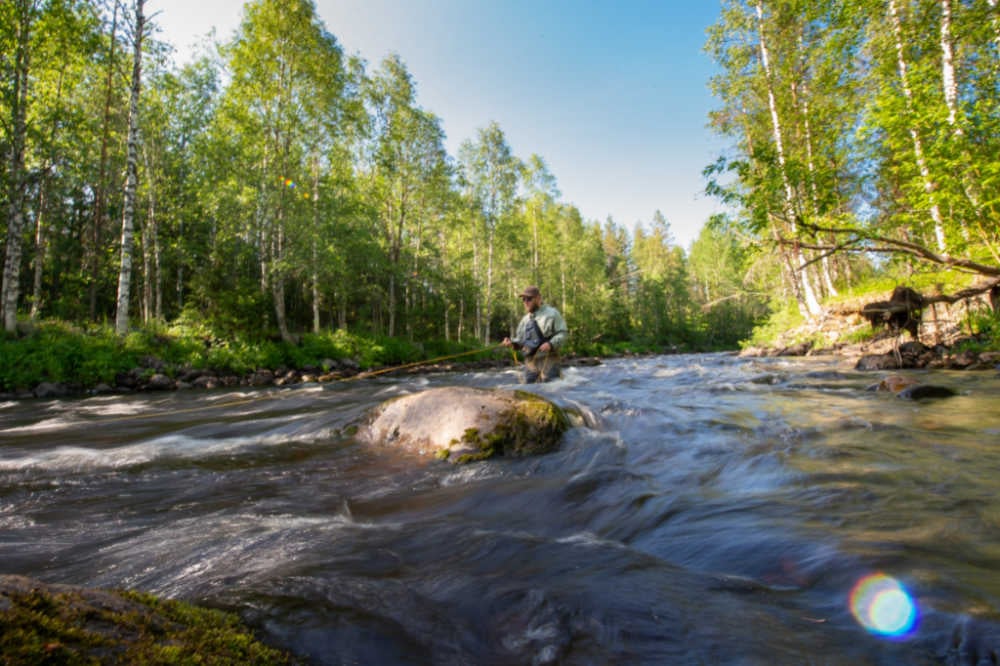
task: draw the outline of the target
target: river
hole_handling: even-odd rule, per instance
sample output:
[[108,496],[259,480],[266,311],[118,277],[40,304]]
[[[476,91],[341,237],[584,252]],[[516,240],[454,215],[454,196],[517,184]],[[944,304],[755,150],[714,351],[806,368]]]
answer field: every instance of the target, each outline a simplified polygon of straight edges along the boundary
[[237,612],[267,641],[315,664],[846,664],[997,664],[1000,632],[1000,372],[913,372],[920,381],[957,389],[957,397],[916,402],[866,390],[882,376],[854,371],[842,358],[747,358],[712,354],[613,359],[595,367],[569,367],[558,382],[530,387],[582,416],[555,453],[528,459],[501,459],[460,467],[418,460],[352,439],[350,426],[386,398],[435,386],[515,387],[514,370],[378,378],[280,389],[100,396],[77,400],[0,403],[0,573],[29,575],[47,582],[142,590]]

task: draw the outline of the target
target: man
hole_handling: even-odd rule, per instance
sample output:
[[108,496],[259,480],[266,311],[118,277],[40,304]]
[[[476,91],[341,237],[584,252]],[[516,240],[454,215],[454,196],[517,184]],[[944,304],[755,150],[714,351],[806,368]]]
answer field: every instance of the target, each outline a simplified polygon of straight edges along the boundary
[[568,338],[568,330],[564,319],[557,309],[542,302],[540,291],[537,286],[528,286],[519,296],[523,303],[526,313],[519,323],[514,338],[506,337],[501,344],[524,351],[524,384],[558,378],[560,374],[558,350]]

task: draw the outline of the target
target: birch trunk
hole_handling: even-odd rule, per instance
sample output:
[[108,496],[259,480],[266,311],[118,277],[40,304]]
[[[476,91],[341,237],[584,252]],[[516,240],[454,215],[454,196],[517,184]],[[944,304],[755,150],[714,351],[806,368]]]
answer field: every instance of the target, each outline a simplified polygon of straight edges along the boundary
[[22,233],[24,226],[24,205],[27,185],[25,170],[25,160],[30,62],[30,40],[37,4],[34,0],[18,0],[15,8],[16,40],[10,114],[12,134],[9,139],[7,229],[6,248],[2,282],[0,289],[0,304],[5,330],[12,333],[16,331],[22,248]]
[[[769,109],[772,122],[772,133],[775,144],[784,192],[783,210],[793,238],[796,232],[795,211],[795,195],[787,169],[780,119],[775,96],[766,38],[765,37],[763,7],[761,1],[757,0],[756,8],[761,60],[767,85]],[[820,313],[821,309],[812,286],[810,277],[805,268],[806,260],[801,250],[797,247],[792,249],[796,271],[793,280],[800,308],[804,316],[811,317]]]
[[939,251],[944,252],[946,248],[943,227],[943,219],[934,194],[935,186],[925,159],[922,143],[916,127],[913,123],[914,115],[914,105],[912,92],[909,83],[908,67],[905,55],[902,31],[902,26],[897,9],[896,0],[888,0],[888,12],[894,35],[897,57],[897,65],[902,89],[910,122],[909,131],[913,145],[916,163],[923,182],[923,187],[930,201],[930,213],[933,221],[936,240]]
[[[969,172],[972,162],[966,143],[958,106],[958,91],[953,42],[951,35],[951,23],[952,15],[951,0],[941,0],[942,13],[941,18],[942,82],[945,101],[948,111],[948,121],[952,131],[952,137],[963,157],[962,189],[972,207],[974,217],[981,220],[980,198],[976,181]],[[964,237],[968,240],[969,234],[967,225],[963,222],[962,229]]]
[[319,284],[319,266],[318,239],[320,232],[318,198],[319,184],[319,167],[314,161],[312,203],[312,222],[313,230],[311,242],[311,249],[312,269],[311,280],[313,327],[313,334],[320,334],[320,320],[321,300]]
[[[815,216],[820,214],[819,196],[817,182],[817,177],[813,147],[813,140],[810,117],[811,111],[809,103],[810,93],[806,73],[805,55],[807,51],[801,32],[799,38],[799,48],[803,56],[801,94],[796,94],[796,84],[792,83],[792,92],[800,102],[799,106],[802,119],[807,161],[807,168],[809,180],[811,214]],[[820,262],[820,276],[828,296],[836,296],[838,292],[831,276],[831,271],[828,259],[825,255]]]
[[273,274],[270,279],[271,290],[274,303],[276,320],[282,340],[287,343],[294,343],[288,327],[285,294],[285,285],[283,264],[285,245],[284,241],[283,208],[279,208],[273,239],[274,246],[272,264]]
[[487,280],[485,299],[485,319],[483,331],[482,341],[484,345],[489,345],[489,339],[493,305],[492,300],[493,278],[494,254],[494,231],[491,227],[488,236]]
[[44,221],[46,206],[48,175],[51,167],[47,164],[43,169],[39,187],[38,205],[36,217],[35,232],[35,250],[33,262],[33,284],[30,317],[31,321],[36,321],[42,309],[42,289],[44,265],[47,243],[45,232]]
[[135,19],[133,41],[133,65],[128,122],[126,177],[121,242],[121,257],[117,296],[115,330],[118,335],[123,336],[128,332],[130,295],[132,276],[132,256],[134,240],[133,236],[137,185],[138,155],[138,110],[141,82],[142,46],[145,19],[143,13],[144,0],[135,0]]
[[156,201],[155,197],[156,185],[153,178],[148,149],[144,145],[143,152],[143,157],[145,169],[149,182],[147,208],[147,218],[143,227],[142,235],[143,277],[143,319],[145,323],[155,319],[162,319],[162,300],[160,296],[161,287],[159,273],[160,264],[159,257],[158,224],[156,212]]

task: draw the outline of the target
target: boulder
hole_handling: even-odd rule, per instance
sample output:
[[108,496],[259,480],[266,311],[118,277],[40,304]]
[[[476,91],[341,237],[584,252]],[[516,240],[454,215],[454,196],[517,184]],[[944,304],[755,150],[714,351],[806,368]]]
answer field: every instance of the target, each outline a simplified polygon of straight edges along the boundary
[[160,391],[171,390],[175,388],[175,383],[171,378],[161,373],[154,373],[149,379],[144,387],[146,390],[153,391]]
[[487,459],[497,455],[516,456],[544,453],[556,448],[562,435],[569,428],[569,421],[565,413],[553,403],[537,395],[523,391],[495,390],[466,387],[445,387],[431,389],[390,400],[376,408],[367,424],[357,431],[360,441],[376,444],[386,444],[421,454],[460,463]]

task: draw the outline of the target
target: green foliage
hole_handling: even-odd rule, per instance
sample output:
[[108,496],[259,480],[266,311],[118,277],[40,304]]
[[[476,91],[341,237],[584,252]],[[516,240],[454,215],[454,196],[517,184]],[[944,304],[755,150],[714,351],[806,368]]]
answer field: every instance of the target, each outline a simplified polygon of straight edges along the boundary
[[[153,360],[166,374],[175,376],[185,369],[209,369],[222,374],[244,375],[260,368],[274,369],[315,367],[328,370],[328,360],[353,359],[363,368],[397,365],[461,354],[464,360],[491,358],[495,350],[482,348],[478,343],[437,340],[417,344],[397,337],[355,335],[342,330],[304,335],[298,344],[269,340],[220,337],[203,324],[175,324],[169,327],[157,326],[135,330],[124,338],[116,336],[110,326],[79,329],[61,322],[44,322],[21,338],[0,335],[0,391],[29,389],[43,381],[60,382],[81,388],[88,388],[102,382],[111,384],[118,373],[126,373]],[[480,354],[468,354],[480,349]]]
[[789,302],[782,308],[772,313],[765,323],[754,328],[750,339],[740,344],[744,347],[760,346],[765,347],[773,345],[782,333],[800,326],[804,321],[804,317],[793,302]]
[[1000,312],[993,311],[985,308],[980,308],[969,313],[967,318],[966,325],[975,338],[962,341],[957,350],[967,350],[976,352],[989,351],[1000,351]]
[[103,327],[85,331],[60,322],[46,322],[35,327],[30,334],[20,339],[9,336],[0,339],[0,386],[5,390],[29,388],[42,381],[57,382],[88,386],[113,380],[116,373],[128,370],[135,365],[136,357],[109,328]]

